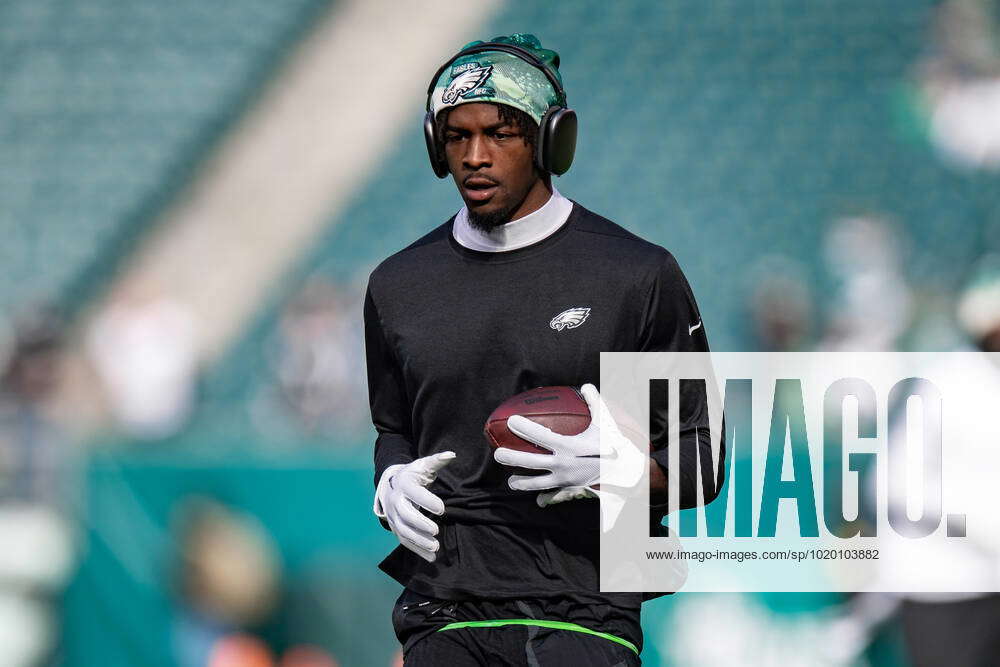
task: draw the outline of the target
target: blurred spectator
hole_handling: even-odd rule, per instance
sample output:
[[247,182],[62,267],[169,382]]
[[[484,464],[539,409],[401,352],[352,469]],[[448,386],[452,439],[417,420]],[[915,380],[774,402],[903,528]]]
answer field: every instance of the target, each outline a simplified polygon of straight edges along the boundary
[[[883,547],[878,564],[879,587],[901,593],[861,593],[852,602],[851,613],[831,627],[831,635],[842,645],[851,638],[858,647],[894,612],[898,614],[910,660],[916,667],[970,667],[995,664],[1000,653],[1000,594],[982,592],[1000,590],[1000,517],[990,526],[980,526],[975,538],[941,541],[903,553]],[[1000,256],[990,255],[981,259],[961,295],[956,312],[958,323],[973,345],[965,347],[965,356],[944,358],[933,376],[949,378],[946,385],[953,388],[944,399],[985,417],[951,424],[940,458],[924,462],[942,471],[947,458],[948,501],[959,507],[983,506],[992,502],[996,470],[1000,469],[1000,450],[996,446],[996,428],[987,417],[996,411],[996,398],[1000,393],[1000,363],[995,356],[978,355],[974,352],[1000,353]],[[887,497],[889,512],[907,512],[907,497],[900,494]],[[901,428],[906,423],[905,408],[899,412],[891,428]],[[925,489],[919,494],[931,502],[941,503],[941,496]],[[909,457],[910,465],[921,465],[917,457]],[[929,589],[942,592],[904,592]],[[954,387],[965,390],[956,396]]]
[[276,667],[272,652],[263,641],[253,636],[237,634],[220,638],[213,646],[204,667]]
[[946,0],[936,9],[929,55],[921,61],[918,74],[919,97],[926,110],[929,138],[940,152],[952,162],[973,168],[1000,169],[1000,29],[997,3],[986,0]]
[[274,431],[275,424],[266,421],[291,421],[300,432],[325,436],[334,436],[343,441],[367,432],[367,396],[364,383],[363,346],[358,317],[360,306],[349,308],[343,293],[335,284],[318,277],[310,280],[292,300],[281,317],[278,338],[271,347],[269,358],[274,380],[256,400],[255,417],[262,432]]
[[1000,254],[990,253],[981,258],[975,265],[970,279],[959,301],[956,313],[959,325],[976,347],[987,352],[1000,352]]
[[[841,667],[867,665],[865,660],[837,660],[825,655],[825,644],[829,641],[828,628],[837,611],[837,606],[831,603],[836,596],[784,594],[755,594],[696,593],[678,595],[671,613],[662,620],[658,635],[651,633],[648,641],[655,641],[663,655],[663,664],[696,666],[739,665],[743,667]],[[717,632],[720,627],[727,628],[724,633]]]
[[339,663],[332,657],[323,650],[317,647],[304,645],[299,645],[288,649],[283,655],[280,663],[280,667],[339,667]]
[[[994,501],[995,473],[1000,467],[1000,451],[997,447],[995,426],[991,423],[1000,389],[1000,298],[1000,255],[988,255],[980,259],[960,297],[956,313],[959,324],[976,349],[992,356],[964,356],[961,363],[951,362],[946,370],[956,379],[954,384],[967,390],[966,395],[946,397],[967,406],[983,418],[952,425],[942,456],[947,457],[949,476],[949,501],[960,507],[983,506]],[[956,592],[952,593],[906,595],[901,611],[904,635],[916,666],[947,665],[956,667],[995,664],[1000,654],[1000,593]],[[884,563],[886,577],[919,576],[923,584],[944,591],[1000,591],[1000,517],[992,524],[977,532],[978,539],[953,540],[936,550],[921,550],[922,563]],[[905,499],[898,499],[900,511],[905,511]],[[931,465],[943,466],[943,461],[932,461]]]
[[901,239],[897,232],[886,220],[872,216],[840,218],[828,228],[823,248],[826,263],[836,285],[831,301],[829,321],[821,348],[829,350],[858,351],[886,351],[895,349],[897,340],[909,327],[912,314],[912,296],[902,272]]
[[121,428],[129,435],[141,438],[161,438],[175,434],[186,422],[192,409],[198,365],[195,320],[188,308],[162,295],[153,287],[127,285],[121,287],[109,306],[96,318],[88,337],[88,347],[96,369],[105,386],[111,409]]
[[176,538],[181,550],[178,577],[179,610],[173,631],[176,664],[180,667],[224,667],[239,665],[243,667],[270,667],[274,664],[270,649],[252,633],[273,613],[280,591],[280,564],[275,544],[263,526],[252,517],[238,513],[213,500],[192,498],[180,509]]
[[753,288],[749,301],[751,319],[753,327],[754,349],[761,351],[804,351],[810,343],[813,330],[814,310],[807,272],[800,262],[784,255],[769,255],[756,262],[749,274],[748,284]]
[[31,313],[15,324],[9,353],[0,380],[0,499],[13,500],[35,503],[55,504],[58,490],[57,469],[64,438],[54,420],[48,416],[49,402],[57,385],[63,333],[58,317],[50,311],[42,309]]
[[63,515],[65,508],[63,466],[68,457],[65,437],[48,413],[49,403],[58,380],[63,333],[60,319],[51,311],[38,309],[15,321],[0,379],[0,546],[0,651],[0,665],[15,667],[39,664],[49,657],[55,638],[54,596],[59,592],[68,573],[72,557],[70,531]]

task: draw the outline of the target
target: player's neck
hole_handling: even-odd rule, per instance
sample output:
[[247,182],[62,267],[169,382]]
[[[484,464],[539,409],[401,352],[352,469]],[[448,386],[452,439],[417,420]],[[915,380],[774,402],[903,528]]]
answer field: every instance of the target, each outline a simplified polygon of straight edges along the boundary
[[551,193],[545,189],[548,199],[539,207],[489,232],[474,228],[468,220],[468,211],[464,207],[456,216],[453,228],[453,235],[458,242],[469,249],[486,252],[500,252],[514,250],[539,242],[556,231],[566,222],[572,209],[572,203],[552,187]]
[[515,222],[531,214],[540,209],[550,201],[553,191],[551,185],[547,184],[543,179],[539,178],[528,192],[521,204],[511,215],[508,224]]

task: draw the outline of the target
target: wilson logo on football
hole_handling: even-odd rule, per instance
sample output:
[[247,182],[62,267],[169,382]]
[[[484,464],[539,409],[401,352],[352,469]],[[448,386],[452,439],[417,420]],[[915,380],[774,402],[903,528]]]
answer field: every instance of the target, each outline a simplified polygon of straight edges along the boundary
[[550,322],[550,327],[558,332],[568,328],[571,329],[580,326],[587,318],[590,312],[590,308],[578,307],[565,310],[554,317]]

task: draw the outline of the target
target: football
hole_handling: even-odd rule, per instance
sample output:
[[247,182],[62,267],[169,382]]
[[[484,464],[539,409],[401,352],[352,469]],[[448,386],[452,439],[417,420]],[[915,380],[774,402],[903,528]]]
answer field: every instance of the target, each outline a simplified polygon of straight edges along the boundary
[[576,388],[568,386],[551,386],[532,389],[509,398],[495,409],[486,420],[484,431],[487,440],[494,449],[503,447],[527,452],[551,454],[549,450],[542,448],[511,433],[507,426],[507,418],[513,415],[521,415],[563,435],[575,435],[585,430],[591,422],[590,412],[586,401]]

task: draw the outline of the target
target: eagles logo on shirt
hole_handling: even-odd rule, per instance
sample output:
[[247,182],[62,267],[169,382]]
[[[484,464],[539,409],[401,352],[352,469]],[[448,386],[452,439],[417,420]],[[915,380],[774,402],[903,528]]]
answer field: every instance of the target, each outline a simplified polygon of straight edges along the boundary
[[493,72],[493,64],[482,68],[476,63],[468,63],[465,70],[458,74],[449,84],[442,93],[442,103],[451,104],[457,101],[460,97],[464,98],[469,96],[482,86]]
[[587,318],[590,312],[590,308],[578,307],[568,309],[557,315],[550,321],[550,327],[555,330],[560,331],[567,328],[575,328],[581,325]]

